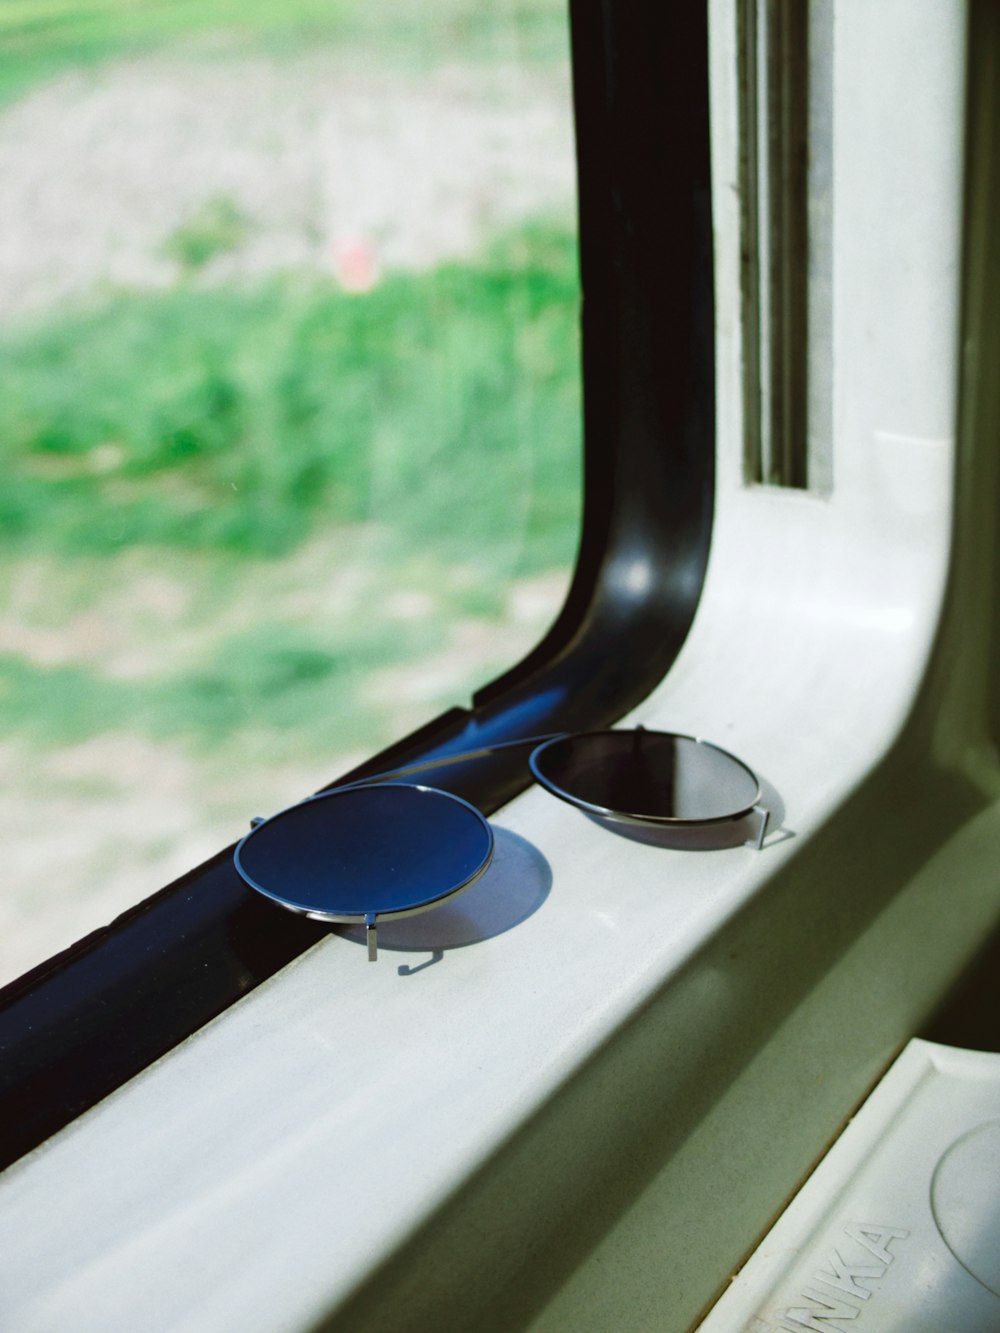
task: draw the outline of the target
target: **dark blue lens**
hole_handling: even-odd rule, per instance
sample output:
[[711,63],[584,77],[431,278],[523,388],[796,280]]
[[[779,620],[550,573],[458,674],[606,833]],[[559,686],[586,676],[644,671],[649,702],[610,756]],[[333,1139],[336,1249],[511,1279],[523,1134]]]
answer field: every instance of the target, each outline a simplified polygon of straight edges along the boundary
[[622,820],[643,823],[700,823],[737,817],[748,812],[760,796],[756,777],[742,762],[718,747],[694,738],[640,729],[598,732],[556,738],[538,747],[531,756],[530,764],[538,781],[555,795],[591,813]]
[[419,910],[471,884],[487,868],[493,852],[493,836],[487,821],[471,805],[447,793],[414,785],[384,784],[335,790],[290,808],[262,824],[244,839],[236,851],[236,868],[252,887],[293,910],[333,919],[354,918]]

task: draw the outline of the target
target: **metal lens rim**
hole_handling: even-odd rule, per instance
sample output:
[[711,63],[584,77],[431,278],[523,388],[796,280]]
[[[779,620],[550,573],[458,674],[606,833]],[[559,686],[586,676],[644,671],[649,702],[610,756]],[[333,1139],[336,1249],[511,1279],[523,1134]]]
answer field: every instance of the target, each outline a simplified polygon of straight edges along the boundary
[[294,811],[311,804],[364,790],[383,790],[387,788],[404,788],[444,798],[464,808],[477,819],[486,836],[486,852],[484,858],[469,877],[419,904],[396,910],[379,909],[374,913],[379,921],[400,919],[422,913],[464,892],[479,880],[491,864],[495,848],[495,839],[490,823],[475,806],[457,795],[424,784],[400,782],[375,782],[353,784],[319,793],[284,809],[260,823],[241,839],[234,852],[234,864],[242,879],[254,890],[286,909],[312,920],[337,924],[366,924],[366,913],[327,913],[303,907],[260,885],[244,868],[241,861],[242,848],[262,829]]
[[[653,826],[676,827],[700,827],[731,822],[746,817],[757,807],[762,795],[761,784],[756,774],[747,764],[722,747],[700,738],[681,733],[667,732],[643,728],[612,729],[580,733],[570,733],[547,740],[533,750],[529,756],[529,765],[536,781],[551,794],[582,811],[608,820]],[[630,736],[637,730],[649,736],[673,740],[683,740],[711,749],[739,768],[751,779],[755,786],[754,798],[746,805],[728,813],[697,819],[652,815],[618,810],[593,804],[562,789],[539,770],[538,759],[546,750],[564,741],[575,741],[612,735]]]

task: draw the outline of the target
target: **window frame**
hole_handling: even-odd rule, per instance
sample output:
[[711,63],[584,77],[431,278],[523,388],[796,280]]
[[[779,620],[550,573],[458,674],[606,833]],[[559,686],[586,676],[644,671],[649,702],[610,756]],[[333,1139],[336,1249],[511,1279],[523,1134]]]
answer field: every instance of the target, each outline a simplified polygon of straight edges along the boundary
[[[579,554],[567,599],[551,630],[522,662],[475,694],[469,709],[453,709],[344,776],[351,778],[542,732],[607,726],[646,696],[676,658],[697,608],[708,559],[714,500],[714,376],[713,245],[710,188],[707,5],[697,12],[641,0],[624,7],[611,0],[569,0],[577,145],[583,384],[584,488]],[[246,888],[235,870],[230,847],[0,991],[0,1099],[5,1127],[0,1143],[0,1169],[36,1147],[324,937],[329,929],[276,909]],[[506,753],[484,763],[452,764],[435,783],[492,813],[531,783],[524,755]],[[671,209],[661,212],[664,180],[671,183]]]

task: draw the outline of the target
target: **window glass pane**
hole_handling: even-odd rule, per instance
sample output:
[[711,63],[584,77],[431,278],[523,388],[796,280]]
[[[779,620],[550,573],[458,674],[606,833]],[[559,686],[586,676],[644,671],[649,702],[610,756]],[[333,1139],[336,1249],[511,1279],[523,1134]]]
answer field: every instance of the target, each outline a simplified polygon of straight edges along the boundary
[[0,4],[0,583],[0,802],[4,872],[0,911],[0,982],[98,926],[245,831],[247,820],[305,796],[351,763],[457,702],[529,648],[558,611],[578,539],[580,441],[574,174],[566,15],[561,1],[367,0],[3,0]]

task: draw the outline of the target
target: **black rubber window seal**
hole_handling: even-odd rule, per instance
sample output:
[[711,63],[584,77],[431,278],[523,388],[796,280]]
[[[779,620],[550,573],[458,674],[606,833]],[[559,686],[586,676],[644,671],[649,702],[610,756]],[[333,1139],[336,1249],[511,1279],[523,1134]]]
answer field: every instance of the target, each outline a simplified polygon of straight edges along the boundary
[[[646,696],[670,667],[689,629],[702,588],[711,532],[714,478],[714,338],[706,6],[664,6],[661,0],[571,0],[571,18],[578,167],[584,406],[584,505],[579,556],[566,604],[549,634],[523,662],[475,695],[470,709],[453,710],[353,771],[348,778],[520,736],[607,726]],[[275,908],[245,887],[233,867],[230,848],[0,991],[0,1166],[11,1164],[157,1059],[324,936],[327,929]],[[434,781],[492,813],[529,783],[524,755],[514,751],[483,762],[446,767]]]

